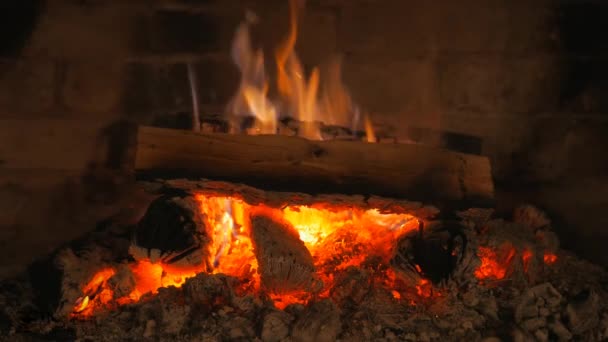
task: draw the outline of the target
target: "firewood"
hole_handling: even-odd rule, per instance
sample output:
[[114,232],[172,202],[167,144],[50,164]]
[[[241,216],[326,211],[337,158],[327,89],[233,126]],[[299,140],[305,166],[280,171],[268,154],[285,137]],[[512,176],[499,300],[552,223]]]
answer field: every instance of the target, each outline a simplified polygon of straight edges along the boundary
[[180,179],[172,180],[160,180],[152,182],[139,182],[147,191],[153,194],[157,194],[179,190],[194,194],[201,194],[207,196],[222,196],[238,198],[251,205],[263,204],[268,207],[277,208],[282,208],[288,205],[322,206],[327,209],[342,209],[350,207],[357,207],[363,209],[376,209],[383,213],[405,213],[410,214],[420,219],[429,219],[435,217],[440,212],[435,206],[425,205],[420,202],[375,196],[367,198],[359,195],[345,195],[341,194],[319,195],[314,196],[309,194],[294,192],[265,191],[243,184],[203,179],[198,180]]
[[312,256],[304,244],[300,239],[297,231],[286,222],[280,222],[268,216],[259,214],[251,216],[252,238],[255,253],[258,261],[262,284],[265,289],[274,293],[280,293],[298,290],[310,290],[313,283],[314,266]]
[[208,241],[203,220],[198,203],[194,198],[186,196],[182,197],[176,196],[161,196],[150,204],[145,214],[136,227],[133,242],[129,250],[130,254],[136,259],[149,259],[153,262],[160,261],[169,264],[197,266],[206,263],[208,259],[203,247]]
[[141,176],[165,174],[205,177],[235,181],[243,181],[267,187],[277,187],[289,191],[360,193],[368,193],[419,200],[442,201],[453,201],[466,200],[486,204],[493,199],[493,185],[490,163],[486,157],[463,154],[421,145],[395,144],[374,144],[352,141],[312,141],[296,137],[273,135],[254,136],[221,134],[198,134],[193,132],[149,127],[139,127],[135,168]]

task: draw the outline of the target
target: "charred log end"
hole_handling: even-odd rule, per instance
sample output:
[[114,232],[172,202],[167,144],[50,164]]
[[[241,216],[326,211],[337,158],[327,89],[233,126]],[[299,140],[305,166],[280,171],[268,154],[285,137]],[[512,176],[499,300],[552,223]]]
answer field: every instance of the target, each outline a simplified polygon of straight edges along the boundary
[[197,266],[205,263],[208,259],[204,247],[209,240],[205,233],[205,225],[197,201],[191,196],[176,197],[172,196],[162,196],[151,203],[142,219],[138,223],[135,230],[133,242],[129,250],[130,254],[137,260],[149,259],[153,262],[161,261],[164,263],[179,266]]
[[300,239],[297,231],[286,222],[280,222],[266,215],[252,215],[251,220],[252,238],[255,254],[258,261],[262,284],[263,288],[273,293],[282,293],[303,290],[309,290],[313,284],[315,270],[311,254]]
[[445,223],[435,223],[419,232],[406,234],[397,241],[394,255],[391,261],[391,265],[401,279],[411,286],[419,284],[422,279],[428,279],[434,284],[438,284],[451,278],[463,276],[463,272],[471,271],[469,265],[474,253],[469,246],[465,227],[457,224]]

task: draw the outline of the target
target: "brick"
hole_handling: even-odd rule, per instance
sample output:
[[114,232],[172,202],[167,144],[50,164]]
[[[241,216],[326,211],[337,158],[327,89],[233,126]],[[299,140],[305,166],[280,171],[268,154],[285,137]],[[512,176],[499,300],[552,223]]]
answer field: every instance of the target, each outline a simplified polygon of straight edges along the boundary
[[550,53],[560,53],[561,46],[560,39],[560,32],[558,20],[558,12],[554,5],[538,6],[534,6],[531,4],[528,6],[510,6],[509,9],[508,35],[504,51],[508,53],[521,54]]
[[195,69],[197,76],[199,96],[199,100],[201,104],[210,105],[226,105],[236,92],[238,88],[240,80],[240,74],[236,66],[230,61],[224,61],[202,62],[195,64]]
[[502,51],[506,48],[510,26],[509,4],[505,2],[501,3],[491,2],[483,3],[470,1],[444,2],[437,6],[438,23],[437,32],[438,47],[441,52],[449,53],[460,52]]
[[352,93],[354,101],[360,105],[364,111],[374,112],[397,113],[410,116],[432,115],[437,113],[438,96],[439,92],[437,81],[435,64],[429,60],[419,59],[397,60],[391,62],[375,63],[373,61],[346,59],[344,66],[343,78],[345,83]]
[[0,62],[0,102],[1,112],[0,116],[8,117],[15,116],[20,116],[20,114],[38,114],[48,112],[55,104],[55,65],[52,61],[30,60],[6,60]]
[[356,53],[373,53],[377,55],[386,55],[398,57],[426,54],[436,50],[437,20],[438,22],[437,8],[430,2],[407,0],[384,0],[381,4],[374,2],[354,2],[341,7],[338,19],[338,38],[339,50],[347,54]]
[[134,38],[136,18],[146,9],[134,2],[114,2],[53,1],[47,5],[24,51],[26,56],[43,56],[60,59],[79,59],[90,58],[95,59],[120,58],[128,55],[132,52],[131,47]]
[[240,18],[230,15],[220,15],[203,12],[194,13],[185,11],[162,10],[157,12],[149,18],[143,19],[139,22],[141,32],[147,32],[147,36],[140,39],[138,49],[142,53],[158,53],[162,54],[181,53],[192,53],[225,52],[229,50],[232,37]]
[[[172,113],[179,111],[191,111],[192,106],[191,93],[187,71],[187,66],[183,64],[164,64],[160,65],[139,63],[134,63],[128,66],[128,76],[123,97],[123,111],[130,116],[144,120],[149,119],[154,115]],[[202,61],[194,64],[198,85],[199,104],[204,105],[225,105],[238,88],[239,75],[237,69],[228,61]]]
[[88,113],[111,113],[118,109],[120,102],[120,96],[124,82],[124,65],[121,63],[112,63],[111,61],[97,62],[92,61],[90,62],[77,62],[69,63],[66,68],[65,79],[62,89],[62,103],[69,110],[80,115],[85,115]]
[[131,118],[142,120],[148,119],[156,114],[174,110],[176,107],[185,106],[187,102],[187,87],[186,66],[177,64],[173,65],[159,66],[153,64],[133,63],[127,66],[127,76],[122,97],[122,103],[123,111]]
[[528,54],[536,52],[555,51],[558,47],[558,36],[556,21],[557,10],[553,6],[537,4],[471,0],[456,2],[446,2],[437,8],[439,17],[437,35],[439,50],[444,53],[473,53],[490,52],[510,54]]
[[299,36],[299,41],[297,45],[298,53],[305,64],[314,65],[320,65],[328,60],[329,57],[337,52],[338,47],[337,36],[337,28],[336,17],[332,12],[326,11],[312,11],[310,10],[305,12],[301,25],[301,33]]
[[465,55],[460,57],[441,58],[439,67],[440,79],[441,103],[443,110],[465,110],[483,112],[506,112],[525,113],[538,111],[553,110],[559,105],[560,61],[552,56],[542,56],[527,58],[509,58]]

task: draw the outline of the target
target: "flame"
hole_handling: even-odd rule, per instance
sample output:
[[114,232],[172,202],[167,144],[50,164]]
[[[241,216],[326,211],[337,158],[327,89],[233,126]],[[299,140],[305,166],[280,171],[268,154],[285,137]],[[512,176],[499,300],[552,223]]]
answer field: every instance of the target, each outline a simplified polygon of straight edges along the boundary
[[554,264],[557,260],[557,255],[556,255],[552,253],[546,252],[543,257],[543,260],[545,264],[550,265]]
[[123,305],[139,301],[143,295],[150,293],[153,294],[157,293],[159,288],[172,286],[181,287],[185,282],[187,278],[193,277],[204,270],[202,266],[187,268],[182,267],[178,268],[160,263],[153,263],[145,259],[129,265],[129,270],[133,276],[135,285],[132,291],[127,295],[119,298],[115,298],[115,289],[110,286],[109,280],[118,274],[115,268],[105,268],[97,272],[82,288],[83,296],[78,298],[74,306],[72,317],[77,317],[86,318],[92,316],[95,310],[106,308],[111,308],[116,305]]
[[283,43],[279,45],[275,52],[275,57],[277,69],[277,85],[279,93],[287,98],[288,98],[293,94],[292,83],[286,69],[286,65],[294,50],[297,38],[297,9],[295,0],[289,0],[290,16],[290,22],[289,31],[287,36]]
[[377,142],[373,127],[371,120],[367,114],[364,121],[366,136],[367,142],[372,143]]
[[341,80],[341,62],[337,59],[331,60],[327,67],[325,83],[321,84],[321,70],[317,67],[313,67],[308,77],[295,51],[298,32],[298,11],[296,1],[290,0],[289,5],[290,26],[287,35],[275,51],[277,97],[274,101],[270,100],[268,83],[264,67],[264,57],[262,51],[252,49],[249,28],[255,21],[250,14],[246,21],[240,25],[236,32],[232,48],[232,57],[241,73],[241,82],[238,90],[227,109],[229,115],[236,119],[243,116],[253,116],[256,120],[254,125],[247,133],[252,134],[277,134],[279,117],[286,116],[300,120],[298,135],[313,140],[322,140],[319,122],[345,126],[357,120],[356,115],[357,110]]
[[[383,262],[388,263],[393,243],[402,234],[418,229],[420,223],[414,216],[407,214],[383,213],[376,209],[367,209],[318,203],[310,206],[296,205],[280,209],[267,207],[263,205],[251,205],[236,197],[195,195],[205,222],[206,234],[213,240],[206,248],[210,270],[204,264],[196,267],[181,267],[160,263],[154,263],[146,259],[127,265],[135,284],[129,293],[121,296],[109,281],[120,273],[114,268],[102,268],[82,288],[82,296],[74,304],[72,317],[89,318],[95,310],[106,309],[139,301],[145,294],[156,294],[161,287],[182,286],[187,279],[201,272],[221,273],[248,280],[251,288],[257,291],[261,290],[257,259],[253,251],[250,217],[254,214],[263,213],[293,227],[312,255],[318,278],[324,283],[319,296],[327,296],[334,280],[334,273],[352,266],[359,266],[369,257],[379,257]],[[292,303],[304,303],[311,297],[310,293],[301,291],[291,293],[267,294],[280,309]],[[382,274],[387,279],[387,284],[395,284],[395,276],[386,271]],[[423,288],[428,284],[420,284]]]
[[252,15],[248,15],[247,20],[239,25],[236,32],[232,48],[232,58],[241,73],[241,81],[237,93],[229,104],[227,109],[230,114],[238,115],[253,116],[257,118],[256,124],[250,133],[255,134],[276,134],[277,112],[274,106],[266,97],[268,90],[268,84],[265,73],[264,64],[264,58],[262,50],[254,50],[251,45],[251,40],[249,30],[250,25],[254,24],[257,19]]
[[[207,233],[212,237],[212,242],[209,247],[210,256],[212,257],[209,264],[213,265],[213,273],[220,273],[237,276],[247,276],[258,268],[257,261],[253,252],[253,244],[250,238],[250,224],[248,219],[249,215],[250,206],[243,201],[239,199],[227,197],[208,197],[201,195],[197,195],[195,199],[199,200],[201,212],[205,214],[206,225],[211,231]],[[254,282],[259,283],[258,277],[256,277]]]
[[89,303],[90,299],[89,296],[83,296],[85,297],[81,297],[77,300],[76,305],[74,309],[74,312],[79,313],[83,312],[87,307]]
[[515,248],[509,243],[505,243],[496,249],[488,247],[479,247],[477,253],[482,264],[475,270],[474,274],[479,280],[488,279],[500,280],[505,278],[516,253]]
[[106,285],[109,279],[114,276],[116,272],[113,268],[107,267],[109,268],[103,268],[93,275],[90,281],[83,286],[82,289],[83,296],[79,297],[75,303],[74,312],[79,314],[84,317],[91,316],[96,307],[105,306],[111,301],[113,296],[110,289],[108,289]]

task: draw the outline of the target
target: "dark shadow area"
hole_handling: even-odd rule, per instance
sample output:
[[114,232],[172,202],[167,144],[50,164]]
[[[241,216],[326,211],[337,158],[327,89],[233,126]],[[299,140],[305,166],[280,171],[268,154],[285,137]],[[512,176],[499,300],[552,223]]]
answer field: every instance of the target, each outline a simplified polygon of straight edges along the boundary
[[2,42],[0,46],[0,57],[9,57],[18,56],[21,52],[38,22],[40,15],[44,8],[45,4],[45,0],[5,0],[0,3],[0,42]]
[[608,19],[608,3],[604,1],[561,1],[559,7],[558,27],[565,61],[565,77],[562,84],[561,97],[562,106],[580,108],[586,111],[599,111],[608,108],[608,101],[604,99],[608,93],[608,66],[604,59],[608,56]]

